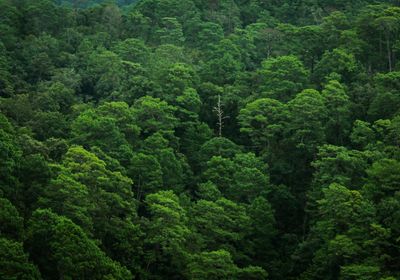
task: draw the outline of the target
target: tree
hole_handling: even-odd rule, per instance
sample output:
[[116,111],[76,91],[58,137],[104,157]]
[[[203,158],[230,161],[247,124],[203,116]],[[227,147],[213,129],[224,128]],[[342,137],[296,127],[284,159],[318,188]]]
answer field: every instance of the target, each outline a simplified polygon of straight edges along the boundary
[[72,131],[73,143],[83,145],[88,148],[93,147],[98,147],[111,156],[118,160],[125,166],[128,164],[132,155],[132,151],[130,145],[134,145],[139,135],[140,129],[134,122],[134,112],[126,103],[120,102],[104,103],[96,109],[88,109],[83,112],[76,118],[72,124]]
[[122,24],[122,12],[120,8],[116,5],[111,3],[112,4],[103,5],[101,13],[101,19],[100,21],[102,29],[107,33],[111,35],[112,38],[118,38],[119,36]]
[[368,176],[368,181],[369,181],[367,186],[369,194],[374,195],[375,198],[382,198],[382,196],[393,195],[398,189],[398,182],[400,174],[399,170],[400,166],[400,162],[394,159],[383,159],[373,163],[371,167],[367,170]]
[[238,153],[242,151],[241,147],[236,144],[230,140],[226,138],[222,137],[214,137],[203,144],[200,149],[200,160],[202,164],[206,164],[213,156],[221,156],[225,158],[232,158]]
[[198,80],[197,75],[192,66],[185,64],[181,63],[177,63],[172,65],[166,72],[164,77],[162,78],[161,82],[163,86],[164,90],[164,95],[160,96],[169,103],[175,102],[175,100],[184,94],[186,90],[193,87],[197,84]]
[[18,198],[13,204],[21,211],[21,215],[25,216],[30,214],[34,209],[39,198],[43,193],[46,185],[47,186],[54,174],[49,163],[43,155],[47,152],[45,146],[39,142],[32,139],[28,140],[27,135],[23,135],[19,141],[21,142],[25,142],[25,144],[22,148],[25,155],[22,157],[17,171],[17,175],[19,179],[18,190]]
[[124,61],[128,61],[142,64],[143,66],[150,57],[150,50],[142,40],[133,38],[129,38],[121,42],[114,46],[114,52],[120,56]]
[[128,12],[124,19],[124,23],[123,27],[124,35],[129,38],[139,38],[146,42],[149,40],[151,29],[151,20],[150,18],[145,16],[137,10],[133,10]]
[[333,81],[329,81],[322,93],[326,101],[326,105],[327,111],[329,118],[326,125],[327,132],[326,133],[328,141],[333,144],[342,145],[345,141],[347,137],[350,132],[351,122],[350,100],[346,92],[344,87],[337,81],[331,80]]
[[166,1],[154,0],[139,2],[136,9],[144,15],[151,18],[155,24],[159,23],[163,17],[176,17],[181,23],[185,22],[189,19],[195,17],[197,12],[197,9],[193,2],[194,1],[186,1],[168,0]]
[[197,28],[199,29],[198,32],[195,32],[189,35],[194,36],[198,36],[193,39],[193,43],[200,49],[202,50],[206,50],[210,45],[214,45],[218,43],[219,41],[223,39],[224,35],[222,27],[218,23],[210,22],[199,22]]
[[[121,199],[120,203],[113,204],[113,211],[115,216],[119,211],[123,212],[131,214],[133,203],[133,194],[131,188],[132,180],[128,178],[119,172],[114,172],[107,169],[105,162],[101,160],[94,154],[87,151],[79,146],[72,146],[67,152],[63,161],[63,165],[76,181],[87,186],[92,193],[98,195],[96,199],[100,199],[104,195],[103,199],[109,199],[117,201]],[[104,207],[103,209],[98,209],[94,211],[106,212],[111,210]]]
[[23,232],[23,218],[19,215],[18,211],[15,206],[10,203],[10,201],[4,198],[0,198],[0,236],[10,239],[21,240]]
[[257,148],[260,151],[273,153],[274,149],[282,139],[284,128],[285,120],[287,117],[287,110],[284,104],[277,100],[268,98],[263,98],[249,103],[242,109],[241,109],[238,117],[241,127],[240,131],[248,135],[253,143]]
[[42,279],[39,271],[36,266],[29,261],[28,256],[24,251],[21,243],[4,238],[0,236],[0,275],[1,279],[7,280],[18,279],[33,279],[37,280]]
[[[317,62],[321,57],[324,51],[327,47],[327,40],[337,34],[337,32],[327,31],[323,30],[328,26],[323,22],[319,25],[312,25],[300,26],[300,27],[289,24],[284,24],[280,23],[277,28],[284,38],[280,40],[280,47],[286,49],[290,53],[294,53],[298,55],[304,63],[304,64],[313,74]],[[322,19],[328,21],[330,17]],[[337,39],[333,42],[337,44]]]
[[[318,243],[317,248],[313,248],[315,253],[313,259],[313,263],[308,270],[303,276],[319,279],[321,275],[330,275],[330,279],[335,279],[332,277],[338,277],[340,273],[340,267],[351,264],[370,259],[376,263],[378,257],[373,253],[376,248],[372,249],[374,244],[369,232],[370,227],[380,227],[374,224],[376,211],[372,203],[364,197],[359,191],[351,190],[343,186],[334,183],[323,190],[324,195],[322,199],[318,201],[319,209],[318,215],[321,215],[312,228],[311,233],[309,246],[312,244],[311,238],[316,238],[323,241]],[[370,240],[372,246],[369,247],[366,243],[359,241],[362,240]],[[373,250],[368,254],[365,250]],[[384,231],[386,229],[380,228]]]
[[290,138],[297,148],[306,150],[307,152],[312,154],[316,152],[317,147],[325,142],[326,140],[324,125],[327,115],[327,110],[324,97],[317,91],[313,90],[305,90],[297,95],[293,100],[288,103],[290,118],[288,126],[290,133]]
[[182,26],[176,18],[170,17],[165,17],[161,19],[161,25],[162,27],[156,32],[159,39],[162,44],[171,44],[175,45],[180,46],[184,43],[185,39],[183,33]]
[[366,171],[369,166],[369,161],[372,160],[370,153],[353,150],[349,150],[344,147],[340,147],[329,145],[320,146],[317,158],[311,164],[315,170],[312,182],[311,187],[308,193],[308,200],[306,209],[312,220],[317,215],[315,211],[318,206],[318,202],[323,196],[324,190],[334,183],[346,186],[351,186],[351,189],[361,190],[367,175]]
[[353,54],[344,49],[340,48],[336,48],[331,51],[326,51],[323,55],[321,59],[317,64],[313,76],[314,81],[318,84],[321,84],[328,81],[330,73],[335,73],[339,74],[341,78],[345,82],[351,82],[354,77],[358,71],[358,66],[355,58]]
[[[89,194],[90,208],[87,209],[93,222],[93,235],[103,243],[101,247],[110,256],[127,266],[135,273],[138,267],[142,243],[140,242],[141,230],[138,224],[138,219],[136,211],[136,203],[132,189],[132,180],[117,171],[112,171],[108,169],[105,162],[101,160],[95,155],[78,146],[73,146],[67,152],[63,161],[63,165],[72,178],[81,184],[86,186]],[[80,206],[75,200],[75,209],[74,215],[83,215],[75,210],[85,211],[85,207],[79,208],[84,201],[79,200]],[[73,200],[79,193],[74,193],[68,200]]]
[[94,241],[88,238],[81,228],[65,217],[59,216],[48,210],[43,210],[39,209],[34,212],[29,224],[28,233],[28,249],[33,259],[38,265],[44,277],[52,277],[83,278],[102,279],[106,278],[123,279],[131,279],[133,275],[124,267],[107,257],[105,253],[101,251]]
[[174,275],[182,273],[182,268],[185,262],[186,255],[185,246],[190,231],[187,225],[187,218],[185,209],[180,205],[178,197],[171,191],[160,191],[156,193],[147,195],[145,199],[145,202],[150,215],[148,222],[146,222],[146,238],[145,243],[150,246],[150,251],[146,258],[146,264],[145,268],[147,273],[151,271],[162,273],[165,275]]
[[60,15],[61,9],[52,1],[46,0],[34,1],[30,0],[23,6],[22,13],[23,17],[27,19],[27,20],[23,26],[24,34],[32,34],[37,35],[43,32],[50,33],[54,33],[61,29],[66,20],[62,21]]
[[222,195],[217,186],[211,182],[209,181],[205,183],[203,183],[198,185],[198,188],[196,192],[196,195],[201,199],[212,201],[214,201],[219,199],[223,196]]
[[17,189],[13,187],[16,182],[15,172],[20,160],[21,156],[21,151],[17,144],[17,143],[13,128],[4,115],[0,114],[0,158],[2,163],[0,166],[0,189],[4,194],[4,196],[14,202],[17,198]]
[[[261,22],[257,22],[246,26],[246,30],[250,33],[256,50],[256,60],[259,64],[263,59],[268,59],[279,52],[279,45],[283,38],[282,33],[278,30],[273,27],[274,23],[272,24]],[[274,21],[271,18],[270,21]]]
[[162,135],[162,132],[158,132],[146,138],[143,144],[143,152],[156,158],[161,168],[162,174],[163,186],[173,190],[177,192],[177,193],[182,192],[187,183],[191,173],[190,167],[187,164],[185,156],[175,151],[173,147],[170,143],[167,137],[171,137],[171,135],[167,133]]
[[317,157],[311,165],[315,168],[314,177],[314,182],[317,188],[326,187],[333,183],[336,183],[344,185],[352,186],[352,188],[360,189],[364,182],[366,175],[367,177],[366,171],[369,167],[370,155],[366,153],[356,150],[351,150],[341,147],[330,145],[325,145],[320,147]]
[[60,48],[59,43],[57,39],[50,35],[44,34],[36,37],[31,35],[27,37],[27,39],[22,43],[25,45],[22,51],[22,58],[25,63],[24,68],[26,72],[26,77],[29,81],[36,82],[47,80],[49,80],[53,72],[58,61],[57,54]]
[[391,72],[394,67],[392,48],[392,40],[396,40],[398,29],[398,25],[400,18],[400,9],[393,7],[385,10],[380,17],[376,18],[373,24],[375,25],[376,29],[383,33],[386,41],[387,62],[389,72]]
[[174,64],[181,63],[186,63],[191,60],[186,56],[182,47],[169,44],[164,44],[157,47],[154,51],[148,64],[150,74],[152,79],[156,81],[162,81],[168,71]]
[[221,86],[222,85],[229,84],[233,83],[237,76],[244,66],[242,62],[242,59],[239,48],[229,39],[223,39],[214,47],[210,57],[207,61],[202,70],[202,75],[205,80],[216,84]]
[[2,1],[0,4],[0,8],[1,12],[0,17],[2,23],[0,26],[1,31],[3,36],[1,40],[0,47],[2,49],[4,45],[7,49],[11,49],[17,42],[18,32],[21,27],[21,23],[19,22],[21,15],[21,11],[17,8],[15,4],[10,2]]
[[[56,73],[57,79],[54,81],[42,83],[38,86],[38,93],[36,93],[32,101],[34,104],[35,108],[44,112],[48,112],[61,113],[66,115],[72,112],[72,105],[76,102],[76,98],[74,95],[74,91],[78,86],[80,77],[60,77],[61,73]],[[69,73],[69,75],[74,75],[73,73]],[[57,81],[58,78],[62,81]],[[63,79],[69,79],[67,81]]]
[[257,261],[253,264],[257,264],[261,266],[271,268],[272,259],[276,258],[273,245],[274,239],[277,233],[275,226],[276,222],[275,223],[274,211],[271,206],[268,200],[261,196],[255,198],[249,208],[248,212],[252,222],[252,230],[250,235],[250,239],[253,244],[254,248],[254,256],[253,258]]
[[217,250],[219,251],[204,252],[194,256],[190,264],[189,262],[187,276],[188,274],[188,279],[197,280],[204,280],[208,279],[212,280],[223,279],[237,279],[237,276],[239,269],[233,262],[230,253],[224,250]]
[[235,201],[242,202],[246,202],[250,203],[252,201],[258,196],[263,193],[267,193],[269,190],[269,177],[267,165],[263,163],[260,159],[254,155],[256,154],[248,153],[246,154],[237,154],[233,160],[236,166],[235,173],[230,175],[233,177],[233,183],[227,191],[227,197]]
[[139,126],[141,128],[142,134],[145,137],[150,135],[161,130],[169,131],[173,131],[176,125],[176,119],[174,115],[176,108],[170,105],[166,102],[159,99],[147,96],[141,98],[136,101],[132,108],[133,113],[133,117],[135,121]]
[[328,40],[330,46],[335,46],[335,45],[339,39],[340,40],[342,34],[350,29],[350,22],[349,18],[346,14],[341,11],[335,11],[323,18],[323,22],[321,24],[325,36],[330,36],[327,38],[327,42]]
[[88,92],[85,92],[87,98],[95,98],[95,100],[108,97],[114,92],[120,91],[126,72],[122,59],[115,53],[105,49],[100,48],[95,51],[91,52],[88,57],[83,60],[86,70],[82,74],[84,83],[88,88]]
[[59,215],[64,216],[70,219],[84,230],[89,235],[93,230],[93,223],[90,214],[95,206],[91,201],[87,187],[73,179],[71,174],[62,167],[58,167],[61,169],[57,178],[53,179],[45,189],[37,204],[44,209],[48,208]]
[[224,198],[220,198],[214,202],[205,200],[198,200],[189,213],[190,223],[198,237],[199,247],[208,250],[212,250],[234,246],[238,246],[239,242],[243,240],[250,225],[250,219],[246,212],[244,207]]
[[144,194],[152,193],[161,190],[163,183],[163,175],[162,168],[156,157],[152,155],[148,155],[143,153],[137,153],[132,157],[128,172],[129,176],[134,180],[136,187],[136,196],[139,201]]
[[362,149],[367,147],[368,144],[373,143],[374,143],[375,137],[375,133],[373,129],[371,128],[371,124],[360,120],[356,120],[354,123],[352,132],[350,136],[350,138],[353,144]]
[[346,280],[359,279],[366,279],[364,280],[373,279],[377,279],[380,270],[379,267],[370,265],[358,265],[357,264],[353,265],[343,266],[341,269],[341,274],[340,279]]
[[218,136],[221,137],[222,137],[222,130],[224,126],[224,119],[228,117],[226,116],[224,116],[224,112],[222,108],[221,98],[222,97],[218,96],[218,100],[217,104],[214,108],[214,110],[216,114],[218,119],[217,123],[218,127]]
[[218,156],[213,156],[207,163],[207,167],[202,176],[205,182],[209,181],[215,184],[222,193],[226,193],[234,183],[234,179],[232,178],[232,174],[234,174],[236,170],[235,169],[236,167],[234,163],[231,159]]
[[251,153],[238,153],[231,159],[218,156],[212,157],[207,163],[207,167],[202,176],[204,182],[209,181],[216,185],[221,192],[229,198],[235,201],[249,203],[256,197],[262,193],[268,192],[269,184],[269,179],[267,167],[261,160]]
[[267,97],[276,99],[282,102],[286,102],[292,99],[295,95],[306,87],[308,73],[304,68],[302,63],[296,56],[279,56],[281,57],[267,59],[262,63],[262,67],[259,73],[261,81],[259,88],[261,97]]
[[201,149],[212,137],[212,131],[207,124],[203,123],[195,122],[197,123],[191,124],[185,128],[185,130],[180,137],[181,151],[187,158],[189,164],[192,168],[193,172],[195,173],[199,171],[201,165],[205,164],[206,161],[203,161],[202,157],[204,154]]
[[374,79],[375,85],[375,92],[369,105],[368,112],[369,119],[374,120],[378,120],[379,118],[386,119],[392,118],[398,111],[398,104],[400,104],[400,100],[396,92],[400,85],[399,83],[400,73],[398,72],[392,72],[384,74],[377,74]]
[[10,60],[8,56],[6,54],[6,50],[3,43],[1,41],[0,43],[0,51],[2,54],[0,57],[0,71],[1,75],[0,82],[0,97],[7,97],[11,96],[14,91],[12,80],[12,76],[10,70]]

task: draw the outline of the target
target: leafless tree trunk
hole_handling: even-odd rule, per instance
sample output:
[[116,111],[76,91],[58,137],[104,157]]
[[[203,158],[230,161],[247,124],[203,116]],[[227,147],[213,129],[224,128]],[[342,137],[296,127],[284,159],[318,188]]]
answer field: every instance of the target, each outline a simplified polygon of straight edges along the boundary
[[222,131],[224,124],[224,119],[229,118],[226,116],[224,116],[224,112],[222,108],[221,96],[219,95],[218,94],[218,99],[217,106],[213,108],[216,113],[218,118],[217,126],[218,124],[218,128],[219,134],[218,132],[219,137],[222,137]]

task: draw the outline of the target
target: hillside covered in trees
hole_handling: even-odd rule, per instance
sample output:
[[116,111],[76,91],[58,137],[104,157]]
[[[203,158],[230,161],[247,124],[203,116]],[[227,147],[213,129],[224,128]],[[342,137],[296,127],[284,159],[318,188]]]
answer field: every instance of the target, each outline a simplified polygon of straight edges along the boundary
[[62,279],[219,280],[400,280],[400,61],[400,1],[346,0],[152,0],[130,1],[0,0],[0,280]]

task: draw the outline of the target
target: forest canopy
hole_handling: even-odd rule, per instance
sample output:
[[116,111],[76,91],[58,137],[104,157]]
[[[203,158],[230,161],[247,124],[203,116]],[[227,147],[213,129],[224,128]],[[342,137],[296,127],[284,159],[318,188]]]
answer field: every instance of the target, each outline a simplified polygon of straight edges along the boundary
[[357,0],[353,1],[333,0],[142,0],[134,1],[0,0],[0,279],[130,279],[153,280],[165,279],[212,280],[400,280],[400,62],[400,1]]

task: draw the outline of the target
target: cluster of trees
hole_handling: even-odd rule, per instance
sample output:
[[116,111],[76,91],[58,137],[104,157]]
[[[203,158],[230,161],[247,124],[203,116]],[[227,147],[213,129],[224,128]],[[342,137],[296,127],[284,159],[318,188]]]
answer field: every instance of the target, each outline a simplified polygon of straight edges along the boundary
[[272,1],[250,0],[146,0],[99,4],[94,1],[61,1],[41,0],[0,0],[0,279],[181,279],[204,280],[236,279],[359,280],[394,280],[400,278],[400,67],[397,57],[400,50],[400,9],[397,1],[343,0]]

